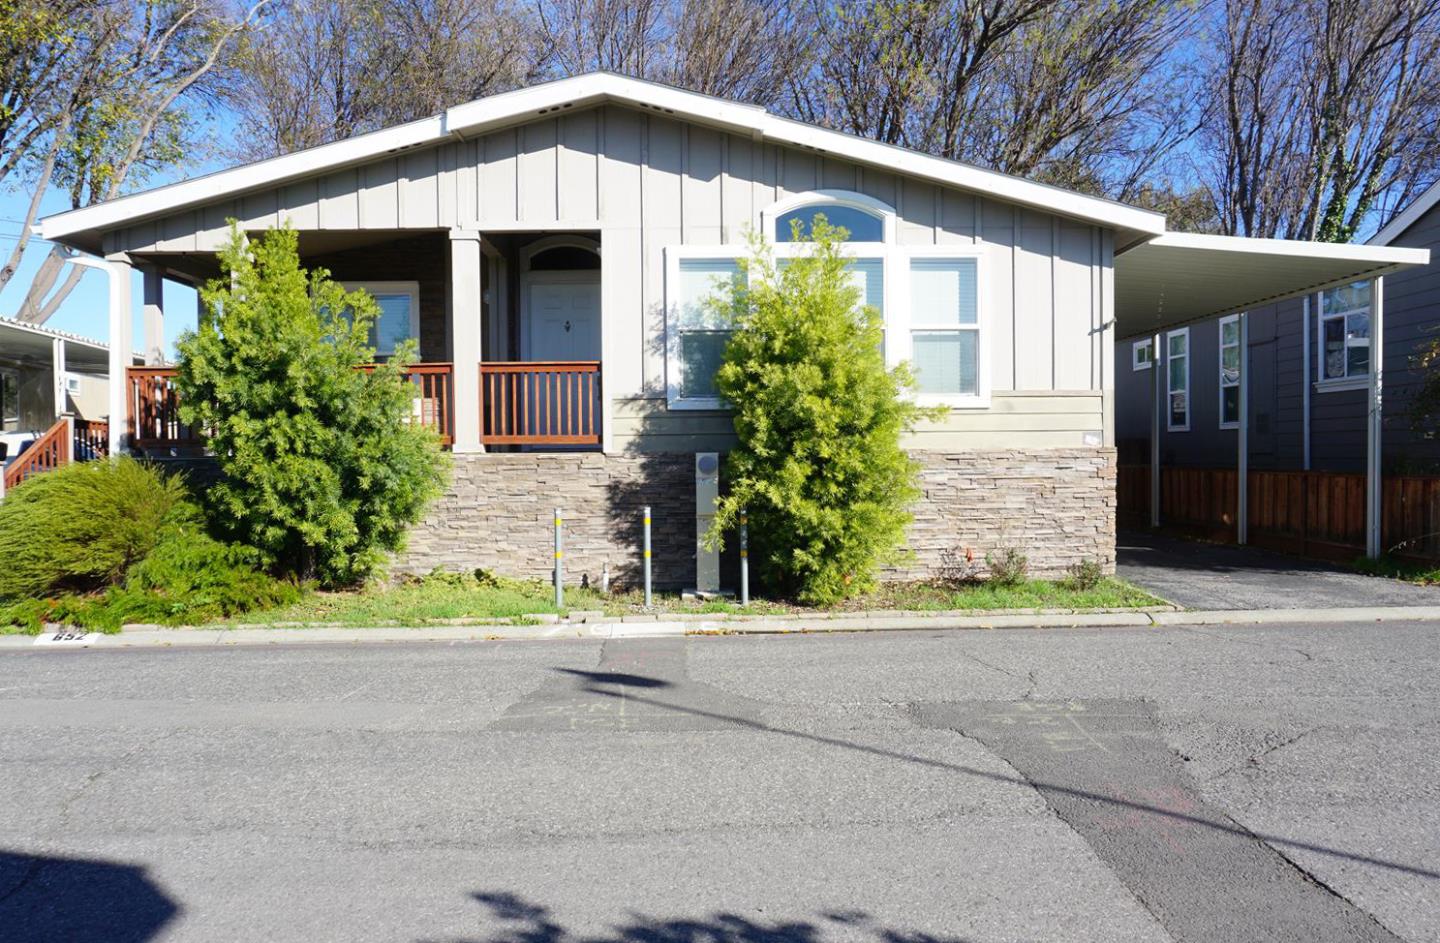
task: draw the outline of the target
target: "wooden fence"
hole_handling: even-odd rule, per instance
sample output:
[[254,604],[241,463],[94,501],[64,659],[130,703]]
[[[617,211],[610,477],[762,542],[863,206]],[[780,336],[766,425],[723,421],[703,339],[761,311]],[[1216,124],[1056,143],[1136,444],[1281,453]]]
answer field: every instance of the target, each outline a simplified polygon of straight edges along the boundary
[[[1251,544],[1328,559],[1349,560],[1365,552],[1365,475],[1324,472],[1251,470],[1248,474],[1248,534]],[[1233,469],[1165,467],[1161,472],[1161,526],[1189,531],[1211,539],[1234,541],[1236,536],[1237,472]],[[1440,560],[1440,477],[1388,476],[1382,478],[1382,548],[1398,556],[1427,560]],[[1150,519],[1150,469],[1148,465],[1120,465],[1116,487],[1120,522],[1134,526],[1147,526]]]

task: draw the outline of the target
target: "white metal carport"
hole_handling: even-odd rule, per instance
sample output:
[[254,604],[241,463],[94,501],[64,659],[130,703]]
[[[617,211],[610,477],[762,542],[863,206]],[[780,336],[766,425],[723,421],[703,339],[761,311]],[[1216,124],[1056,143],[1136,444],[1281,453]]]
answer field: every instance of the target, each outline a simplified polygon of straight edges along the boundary
[[[1389,273],[1429,263],[1429,250],[1384,246],[1322,243],[1178,233],[1167,233],[1118,253],[1115,262],[1115,298],[1116,338],[1150,336],[1156,355],[1161,349],[1161,332],[1187,323],[1232,314],[1239,314],[1241,362],[1237,468],[1237,541],[1247,542],[1248,504],[1249,344],[1247,310],[1366,279],[1373,283],[1371,322],[1371,367],[1367,413],[1366,504],[1367,557],[1379,557],[1381,550],[1381,410],[1383,383],[1383,277]],[[1151,373],[1150,498],[1152,527],[1160,524],[1160,422],[1158,370]],[[1304,383],[1310,384],[1310,358],[1307,351]]]

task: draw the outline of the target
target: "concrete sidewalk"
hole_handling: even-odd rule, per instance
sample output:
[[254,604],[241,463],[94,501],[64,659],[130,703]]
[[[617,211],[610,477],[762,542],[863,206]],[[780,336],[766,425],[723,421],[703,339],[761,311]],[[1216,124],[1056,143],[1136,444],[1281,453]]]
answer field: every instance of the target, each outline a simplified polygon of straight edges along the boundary
[[1413,584],[1388,578],[1367,576],[1345,567],[1249,547],[1198,542],[1133,531],[1122,531],[1117,538],[1117,576],[1188,610],[1255,610],[1390,607],[1440,607],[1440,587]]
[[216,647],[314,643],[453,642],[497,640],[566,640],[728,635],[823,634],[880,631],[966,631],[1027,628],[1045,629],[1219,625],[1307,624],[1373,621],[1440,621],[1440,607],[1426,606],[1178,611],[1163,609],[1092,612],[1045,612],[986,614],[876,612],[826,616],[750,616],[667,618],[643,620],[594,617],[546,624],[510,625],[492,624],[467,625],[346,627],[334,626],[223,629],[132,627],[116,634],[63,632],[0,637],[0,649],[49,648],[92,648]]

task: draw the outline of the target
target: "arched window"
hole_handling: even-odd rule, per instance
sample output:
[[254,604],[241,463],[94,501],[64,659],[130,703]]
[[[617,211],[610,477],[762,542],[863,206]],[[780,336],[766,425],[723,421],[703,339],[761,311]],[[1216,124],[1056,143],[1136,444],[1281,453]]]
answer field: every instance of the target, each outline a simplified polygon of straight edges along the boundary
[[878,213],[867,210],[848,203],[832,202],[816,202],[778,214],[775,221],[774,236],[776,243],[794,242],[797,231],[801,241],[810,239],[814,218],[823,215],[828,225],[846,230],[846,242],[885,242],[884,217]]

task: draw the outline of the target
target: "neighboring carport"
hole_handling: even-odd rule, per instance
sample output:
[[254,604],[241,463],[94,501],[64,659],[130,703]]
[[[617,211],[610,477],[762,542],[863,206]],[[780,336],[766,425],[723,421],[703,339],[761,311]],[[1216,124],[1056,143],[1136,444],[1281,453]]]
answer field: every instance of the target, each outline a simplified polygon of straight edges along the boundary
[[[1429,262],[1429,250],[1367,245],[1323,243],[1178,233],[1168,233],[1120,251],[1115,262],[1116,338],[1151,337],[1155,353],[1161,350],[1162,332],[1192,322],[1238,313],[1241,355],[1238,418],[1236,537],[1239,544],[1247,543],[1248,502],[1249,344],[1246,311],[1367,279],[1374,286],[1370,342],[1373,350],[1383,350],[1384,275]],[[1373,558],[1381,553],[1381,406],[1383,387],[1383,357],[1372,357],[1367,410],[1366,487],[1366,555]],[[1151,527],[1160,526],[1160,420],[1158,371],[1151,371],[1150,486]],[[1310,382],[1307,356],[1305,382]]]

